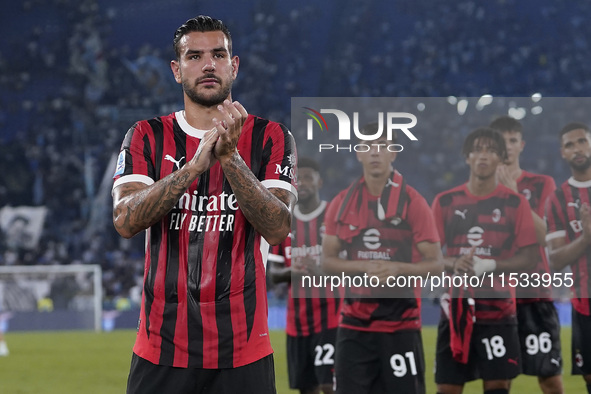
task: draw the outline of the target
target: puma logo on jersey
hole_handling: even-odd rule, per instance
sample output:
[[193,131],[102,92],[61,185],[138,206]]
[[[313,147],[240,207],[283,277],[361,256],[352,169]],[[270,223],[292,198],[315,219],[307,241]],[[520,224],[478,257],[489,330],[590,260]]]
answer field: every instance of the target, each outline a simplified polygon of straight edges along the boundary
[[180,162],[185,158],[184,156],[179,159],[178,161],[176,160],[171,156],[167,154],[164,158],[164,159],[172,162],[176,164],[177,169],[180,169],[181,167]]
[[388,179],[388,181],[386,185],[387,186],[399,187],[399,185],[400,184],[396,183],[390,179]]
[[396,217],[394,218],[390,221],[394,226],[398,226],[402,221],[403,220],[399,217]]
[[460,216],[465,220],[466,218],[465,216],[467,212],[467,209],[462,210],[464,211],[455,210],[454,214]]
[[568,202],[567,205],[569,207],[576,207],[578,210],[580,207],[580,200],[578,199],[574,202]]
[[560,363],[559,359],[551,358],[550,361],[558,367],[560,367]]

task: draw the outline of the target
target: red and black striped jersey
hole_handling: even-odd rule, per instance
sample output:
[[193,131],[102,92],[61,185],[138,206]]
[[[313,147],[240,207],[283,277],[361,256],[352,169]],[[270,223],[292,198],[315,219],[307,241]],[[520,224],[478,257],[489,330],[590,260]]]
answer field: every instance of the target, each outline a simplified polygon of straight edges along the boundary
[[[518,190],[528,201],[531,208],[540,218],[544,218],[544,207],[546,201],[556,188],[554,180],[549,176],[523,171],[521,175],[517,180],[517,186]],[[552,287],[538,286],[536,287],[529,287],[525,289],[520,287],[516,288],[517,303],[525,303],[539,300],[550,301],[552,298]],[[541,275],[550,273],[546,252],[544,247],[540,245],[538,262],[535,267],[531,269],[530,273],[536,273]]]
[[[297,282],[293,281],[289,287],[286,333],[291,336],[306,336],[337,327],[340,313],[341,301],[341,288],[332,293],[328,287],[308,287],[298,286]],[[302,213],[297,205],[294,210],[291,235],[281,244],[273,247],[269,256],[269,260],[291,266],[292,259],[307,257],[313,258],[320,267],[321,265],[322,239],[325,229],[324,219],[327,205],[327,201],[322,201],[318,208],[307,214]]]
[[[420,242],[440,242],[435,228],[433,218],[426,200],[413,188],[406,185],[405,195],[400,201],[405,199],[407,206],[405,219],[387,220],[380,220],[376,214],[379,197],[371,196],[363,184],[361,192],[366,195],[358,201],[367,201],[368,210],[367,226],[352,238],[350,242],[340,239],[349,260],[384,260],[411,263],[422,261],[422,257],[416,246]],[[396,288],[370,289],[346,285],[340,327],[363,331],[380,332],[392,332],[411,329],[417,330],[421,328],[420,303],[420,288]],[[337,236],[337,222],[340,208],[347,195],[347,189],[336,196],[330,204],[325,218],[327,235]]]
[[[209,170],[198,177],[181,197],[172,210],[146,231],[145,269],[141,311],[134,351],[139,356],[155,364],[179,367],[195,367],[212,369],[237,367],[251,363],[272,353],[268,332],[265,266],[269,245],[246,219],[218,161]],[[127,182],[141,182],[150,185],[176,171],[194,156],[205,132],[191,127],[185,119],[183,111],[165,116],[138,122],[129,130],[123,142],[114,178],[114,187]],[[293,137],[284,126],[249,114],[236,147],[240,155],[256,177],[268,188],[284,188],[297,195],[295,184],[296,152]]]
[[[432,205],[433,213],[442,244],[447,250],[447,256],[459,256],[468,253],[475,246],[475,256],[498,260],[510,258],[519,248],[537,244],[531,209],[524,196],[517,194],[500,183],[491,194],[484,196],[474,196],[468,189],[465,184],[436,195]],[[516,322],[515,288],[507,285],[503,286],[498,275],[494,275],[493,287],[490,281],[484,281],[482,288],[475,288],[474,293],[476,304],[476,323],[507,322]],[[494,297],[490,296],[494,290]]]
[[[591,204],[591,181],[580,182],[571,177],[554,192],[546,202],[546,220],[548,228],[546,239],[548,241],[558,238],[565,238],[567,243],[571,243],[584,234],[583,230],[579,210],[583,203]],[[591,315],[590,293],[591,285],[591,247],[587,247],[584,253],[574,262],[570,265],[573,275],[572,297],[571,301],[573,306],[578,312],[587,316]]]

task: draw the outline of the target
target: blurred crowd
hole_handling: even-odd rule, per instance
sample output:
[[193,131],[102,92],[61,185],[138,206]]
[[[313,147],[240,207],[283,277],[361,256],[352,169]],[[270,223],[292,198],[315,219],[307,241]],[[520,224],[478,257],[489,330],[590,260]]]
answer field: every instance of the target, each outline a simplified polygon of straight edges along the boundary
[[[585,96],[590,89],[591,63],[586,62],[591,26],[584,22],[591,14],[591,3],[544,0],[511,0],[442,2],[402,0],[394,3],[372,0],[282,2],[267,0],[239,3],[240,11],[228,16],[205,10],[200,1],[174,0],[167,7],[181,11],[173,25],[161,24],[157,0],[125,3],[93,0],[26,0],[15,5],[0,30],[4,38],[0,43],[0,206],[45,206],[48,211],[37,247],[30,249],[3,240],[0,249],[0,265],[69,264],[101,264],[106,298],[129,297],[137,299],[143,271],[143,237],[139,235],[127,241],[117,235],[111,225],[111,190],[114,161],[125,133],[135,121],[172,112],[182,106],[182,93],[170,71],[172,33],[184,20],[203,12],[224,20],[233,32],[235,53],[241,57],[240,72],[233,94],[250,112],[290,125],[290,97],[341,96],[430,97],[498,95],[527,97],[536,92],[546,96]],[[427,198],[456,183],[464,163],[452,141],[459,139],[455,127],[443,127],[423,142],[417,159],[423,172],[416,186]],[[567,173],[535,157],[535,148],[523,154],[529,170],[548,173],[562,183]],[[335,181],[343,170],[356,167],[351,156],[344,161],[324,167],[324,177]],[[336,181],[326,182],[325,199],[334,196],[343,185]],[[539,130],[537,136],[542,141],[557,130]],[[150,27],[138,35],[133,29],[141,22]],[[452,149],[448,155],[442,147]]]

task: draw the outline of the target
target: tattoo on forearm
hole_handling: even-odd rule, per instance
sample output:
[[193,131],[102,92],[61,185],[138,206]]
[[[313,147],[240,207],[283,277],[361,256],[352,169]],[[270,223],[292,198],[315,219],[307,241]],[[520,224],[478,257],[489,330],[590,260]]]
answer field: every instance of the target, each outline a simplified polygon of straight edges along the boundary
[[288,207],[290,196],[288,190],[275,189],[275,195],[260,183],[249,168],[239,156],[236,155],[223,166],[224,173],[230,184],[239,204],[240,208],[249,222],[253,225],[256,230],[264,236],[275,234],[281,229],[290,228],[291,224],[291,215]]
[[114,212],[114,224],[117,229],[134,234],[148,228],[159,220],[171,210],[178,201],[180,197],[190,185],[193,180],[188,172],[177,171],[148,187],[138,191],[133,187],[123,183],[120,187],[119,194],[123,203],[118,205]]

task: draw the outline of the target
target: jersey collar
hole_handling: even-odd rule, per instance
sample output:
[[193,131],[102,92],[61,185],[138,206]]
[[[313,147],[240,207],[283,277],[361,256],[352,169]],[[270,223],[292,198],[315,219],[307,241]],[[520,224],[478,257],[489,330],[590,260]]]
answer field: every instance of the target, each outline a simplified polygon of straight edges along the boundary
[[568,180],[568,184],[569,184],[572,186],[579,188],[590,188],[591,186],[591,180],[587,181],[578,181],[574,179],[575,178],[571,176]]
[[323,212],[327,204],[327,202],[325,201],[321,201],[320,205],[314,210],[312,212],[305,214],[300,211],[298,205],[296,205],[294,209],[293,216],[297,219],[301,221],[307,222],[316,218]]
[[195,128],[190,125],[187,121],[185,116],[185,112],[186,111],[183,110],[175,112],[175,117],[181,129],[189,136],[197,138],[202,139],[206,132],[210,130],[204,130]]

